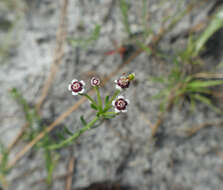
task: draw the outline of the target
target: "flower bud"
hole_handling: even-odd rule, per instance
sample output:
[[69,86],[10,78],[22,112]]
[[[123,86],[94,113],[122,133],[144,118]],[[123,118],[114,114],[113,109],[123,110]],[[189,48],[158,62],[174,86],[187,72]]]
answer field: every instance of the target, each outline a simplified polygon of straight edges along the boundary
[[100,79],[95,77],[94,76],[91,80],[91,85],[94,86],[99,86],[100,84]]

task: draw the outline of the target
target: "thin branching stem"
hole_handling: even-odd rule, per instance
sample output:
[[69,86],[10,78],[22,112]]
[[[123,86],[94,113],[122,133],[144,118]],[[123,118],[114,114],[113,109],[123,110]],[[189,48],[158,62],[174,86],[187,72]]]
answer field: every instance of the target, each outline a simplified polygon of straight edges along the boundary
[[98,86],[93,87],[95,88],[97,96],[98,104],[99,112],[102,112],[102,108],[103,110],[102,105],[102,101],[100,93]]
[[98,120],[99,118],[97,115],[95,118],[84,127],[80,129],[80,130],[75,133],[70,137],[58,144],[57,144],[50,146],[49,145],[49,149],[51,149],[52,150],[61,148],[69,144],[78,138],[81,134],[90,129],[91,129]]
[[97,103],[87,94],[81,94],[84,96],[93,104],[96,106],[97,106]]

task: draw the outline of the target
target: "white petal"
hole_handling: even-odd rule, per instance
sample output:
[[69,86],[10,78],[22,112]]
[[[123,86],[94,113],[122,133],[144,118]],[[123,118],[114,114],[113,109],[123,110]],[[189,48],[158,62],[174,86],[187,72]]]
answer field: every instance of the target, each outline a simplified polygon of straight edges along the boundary
[[85,90],[84,91],[84,87],[80,92],[77,93],[82,94],[83,94]]
[[115,113],[119,113],[121,111],[115,108]]
[[127,99],[124,100],[129,104],[131,102]]
[[79,82],[82,83],[83,86],[85,86],[85,82],[82,80]]
[[74,79],[70,82],[73,83],[77,81],[79,80],[76,79]]
[[117,80],[114,80],[115,83],[117,83]]
[[119,99],[124,99],[124,96],[120,95],[116,98]]
[[72,92],[72,96],[73,95],[75,96],[79,94],[75,92]]
[[116,85],[116,89],[120,90],[121,92],[122,90],[122,88],[118,85]]
[[68,90],[71,91],[71,84],[68,85]]
[[128,112],[127,111],[127,109],[121,111],[124,113]]
[[115,106],[115,100],[113,100],[112,103],[113,106]]

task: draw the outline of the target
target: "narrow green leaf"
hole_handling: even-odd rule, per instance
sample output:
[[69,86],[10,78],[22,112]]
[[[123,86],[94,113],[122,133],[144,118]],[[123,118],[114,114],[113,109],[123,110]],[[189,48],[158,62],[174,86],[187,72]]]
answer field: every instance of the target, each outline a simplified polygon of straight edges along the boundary
[[98,110],[97,106],[96,106],[93,104],[90,105],[92,109],[97,110]]
[[81,121],[84,127],[85,125],[86,127],[87,123],[85,119],[84,120],[83,114],[80,118]]
[[66,135],[70,136],[74,134],[68,129],[68,128],[64,126],[61,131],[60,131],[55,135],[61,140],[65,140],[66,139]]
[[223,6],[214,16],[212,20],[206,29],[201,35],[198,39],[196,43],[194,56],[197,56],[204,46],[205,44],[212,35],[222,27],[223,27]]
[[69,135],[73,135],[73,133],[66,127],[63,128],[63,129],[65,133],[65,134]]
[[204,96],[198,94],[194,94],[196,95],[193,95],[195,99],[196,99],[205,104],[215,111],[216,113],[223,114],[223,111],[218,108],[214,105],[213,104],[210,99]]
[[56,165],[56,160],[58,159],[54,158],[53,158],[52,154],[53,154],[51,150],[47,149],[46,148],[44,152],[45,158],[45,164],[47,172],[47,178],[46,180],[48,185],[52,184],[53,171]]
[[106,106],[109,101],[109,96],[106,96],[105,100],[105,104]]
[[131,35],[131,32],[128,19],[128,8],[129,10],[128,5],[126,1],[127,0],[120,0],[120,7],[123,19],[123,23],[125,27],[125,29],[129,36]]
[[196,80],[191,82],[186,86],[189,88],[202,88],[214,86],[223,84],[223,81],[221,80],[214,80],[214,81],[212,80],[208,81]]
[[12,96],[23,108],[27,122],[28,121],[31,125],[33,121],[33,114],[32,114],[28,104],[26,100],[23,97],[21,93],[20,94],[16,88],[13,88],[10,92]]
[[0,173],[5,174],[7,173],[7,169],[8,159],[8,153],[4,145],[2,144],[4,143],[0,143],[0,152],[2,157],[0,163]]

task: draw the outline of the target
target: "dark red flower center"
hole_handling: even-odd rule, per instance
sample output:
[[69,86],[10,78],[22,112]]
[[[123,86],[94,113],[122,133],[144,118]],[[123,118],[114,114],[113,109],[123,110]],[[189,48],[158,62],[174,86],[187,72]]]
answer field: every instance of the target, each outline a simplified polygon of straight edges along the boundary
[[115,101],[115,107],[119,110],[125,110],[127,105],[128,105],[127,101],[126,101],[122,98],[118,99]]
[[83,88],[83,86],[81,82],[77,81],[75,81],[71,86],[72,91],[78,93],[76,92],[80,92]]
[[128,88],[130,84],[129,80],[125,77],[120,77],[122,78],[118,79],[117,84],[122,88]]

